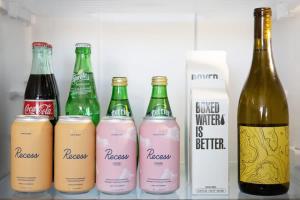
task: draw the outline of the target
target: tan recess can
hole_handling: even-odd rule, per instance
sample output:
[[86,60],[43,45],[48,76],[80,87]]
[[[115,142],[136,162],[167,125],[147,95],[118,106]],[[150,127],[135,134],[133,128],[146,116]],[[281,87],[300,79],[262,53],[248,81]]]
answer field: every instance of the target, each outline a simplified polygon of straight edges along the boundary
[[55,127],[55,140],[54,181],[54,185],[57,190],[61,192],[72,193],[82,193],[87,192],[93,188],[95,183],[95,135],[96,137],[95,127],[89,117],[85,116],[60,116],[58,122]]
[[52,126],[47,116],[25,115],[18,115],[12,125],[11,130],[11,186],[13,190],[20,192],[41,192],[50,189],[52,182],[53,138],[53,131]]

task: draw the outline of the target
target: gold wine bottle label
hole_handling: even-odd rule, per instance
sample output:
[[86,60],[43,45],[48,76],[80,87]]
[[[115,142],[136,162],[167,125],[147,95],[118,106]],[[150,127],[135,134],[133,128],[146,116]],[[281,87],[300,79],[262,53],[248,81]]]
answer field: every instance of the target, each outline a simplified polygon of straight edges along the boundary
[[240,126],[240,172],[240,181],[249,183],[258,184],[281,184],[289,182],[289,130],[288,126],[268,127],[262,127]]

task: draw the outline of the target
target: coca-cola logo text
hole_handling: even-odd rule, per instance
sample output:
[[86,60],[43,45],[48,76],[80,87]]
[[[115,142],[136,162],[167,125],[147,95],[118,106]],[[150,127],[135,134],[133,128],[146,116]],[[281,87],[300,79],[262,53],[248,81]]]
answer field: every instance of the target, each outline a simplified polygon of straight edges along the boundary
[[24,104],[24,114],[27,115],[45,115],[50,117],[53,118],[54,114],[54,102],[52,101],[25,101]]

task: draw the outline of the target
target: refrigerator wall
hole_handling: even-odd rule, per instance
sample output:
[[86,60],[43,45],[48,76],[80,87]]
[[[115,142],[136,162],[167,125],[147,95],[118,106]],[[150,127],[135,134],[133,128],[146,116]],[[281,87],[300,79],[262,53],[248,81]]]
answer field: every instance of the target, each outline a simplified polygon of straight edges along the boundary
[[[101,105],[101,115],[104,116],[110,100],[112,76],[127,76],[129,99],[137,126],[139,126],[145,114],[151,94],[151,77],[155,75],[167,75],[169,80],[168,91],[171,108],[181,128],[181,162],[184,163],[184,154],[185,92],[185,60],[187,52],[191,50],[226,50],[230,75],[228,90],[230,98],[229,135],[229,154],[230,162],[237,162],[237,144],[236,115],[239,96],[243,85],[250,69],[253,45],[253,8],[261,6],[272,6],[274,11],[273,34],[273,44],[275,64],[280,77],[288,96],[290,115],[291,139],[291,146],[300,146],[299,137],[296,133],[300,126],[297,122],[300,114],[300,109],[297,105],[300,99],[297,81],[299,76],[300,26],[300,16],[297,7],[300,3],[296,1],[286,1],[293,2],[283,9],[277,5],[278,1],[231,1],[227,4],[222,1],[179,1],[160,3],[152,1],[160,6],[154,9],[148,1],[126,1],[132,3],[134,9],[120,1],[113,3],[102,1],[104,5],[108,4],[104,13],[96,4],[94,0],[87,3],[83,1],[52,1],[13,1],[13,6],[0,0],[0,64],[1,68],[0,89],[0,157],[0,177],[9,172],[9,150],[10,136],[9,127],[15,116],[21,113],[23,96],[31,66],[31,42],[36,41],[45,41],[53,44],[53,65],[61,96],[60,101],[63,115],[66,100],[68,95],[75,59],[75,42],[88,42],[92,44],[92,62],[99,100]],[[166,13],[164,9],[169,7],[172,9]],[[88,7],[91,2],[96,5]]]
[[1,43],[0,52],[1,71],[0,84],[0,101],[1,103],[0,110],[0,177],[1,177],[8,173],[10,146],[10,126],[12,121],[16,114],[20,114],[22,107],[22,100],[25,87],[25,82],[31,60],[30,59],[31,53],[27,50],[31,42],[31,27],[21,21],[13,19],[7,16],[0,14],[0,45]]

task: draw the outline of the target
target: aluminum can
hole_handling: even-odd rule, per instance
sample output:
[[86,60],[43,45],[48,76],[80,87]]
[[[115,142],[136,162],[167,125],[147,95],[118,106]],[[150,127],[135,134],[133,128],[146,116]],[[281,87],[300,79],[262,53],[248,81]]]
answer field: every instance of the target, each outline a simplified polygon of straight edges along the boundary
[[176,122],[175,118],[169,117],[154,117],[152,118],[145,118],[140,127],[139,148],[140,152],[139,163],[140,168],[139,173],[140,188],[144,191],[149,193],[160,194],[175,192],[179,187],[180,183],[180,132],[178,124]]
[[97,139],[96,150],[97,160],[96,158],[97,166],[97,173],[96,182],[98,190],[105,193],[114,194],[122,194],[130,192],[136,188],[136,180],[137,158],[137,133],[135,125],[133,120],[129,117],[107,117],[103,118],[97,128]]
[[48,190],[52,184],[52,171],[53,167],[52,163],[53,159],[53,129],[48,117],[49,116],[35,115],[18,115],[13,123],[11,127],[11,186],[13,190],[20,192],[40,192]]
[[57,125],[55,126],[54,169],[54,185],[57,190],[61,192],[72,193],[82,193],[87,192],[94,187],[95,179],[95,127],[90,118],[86,116],[74,116],[70,115],[68,116],[60,116]]

